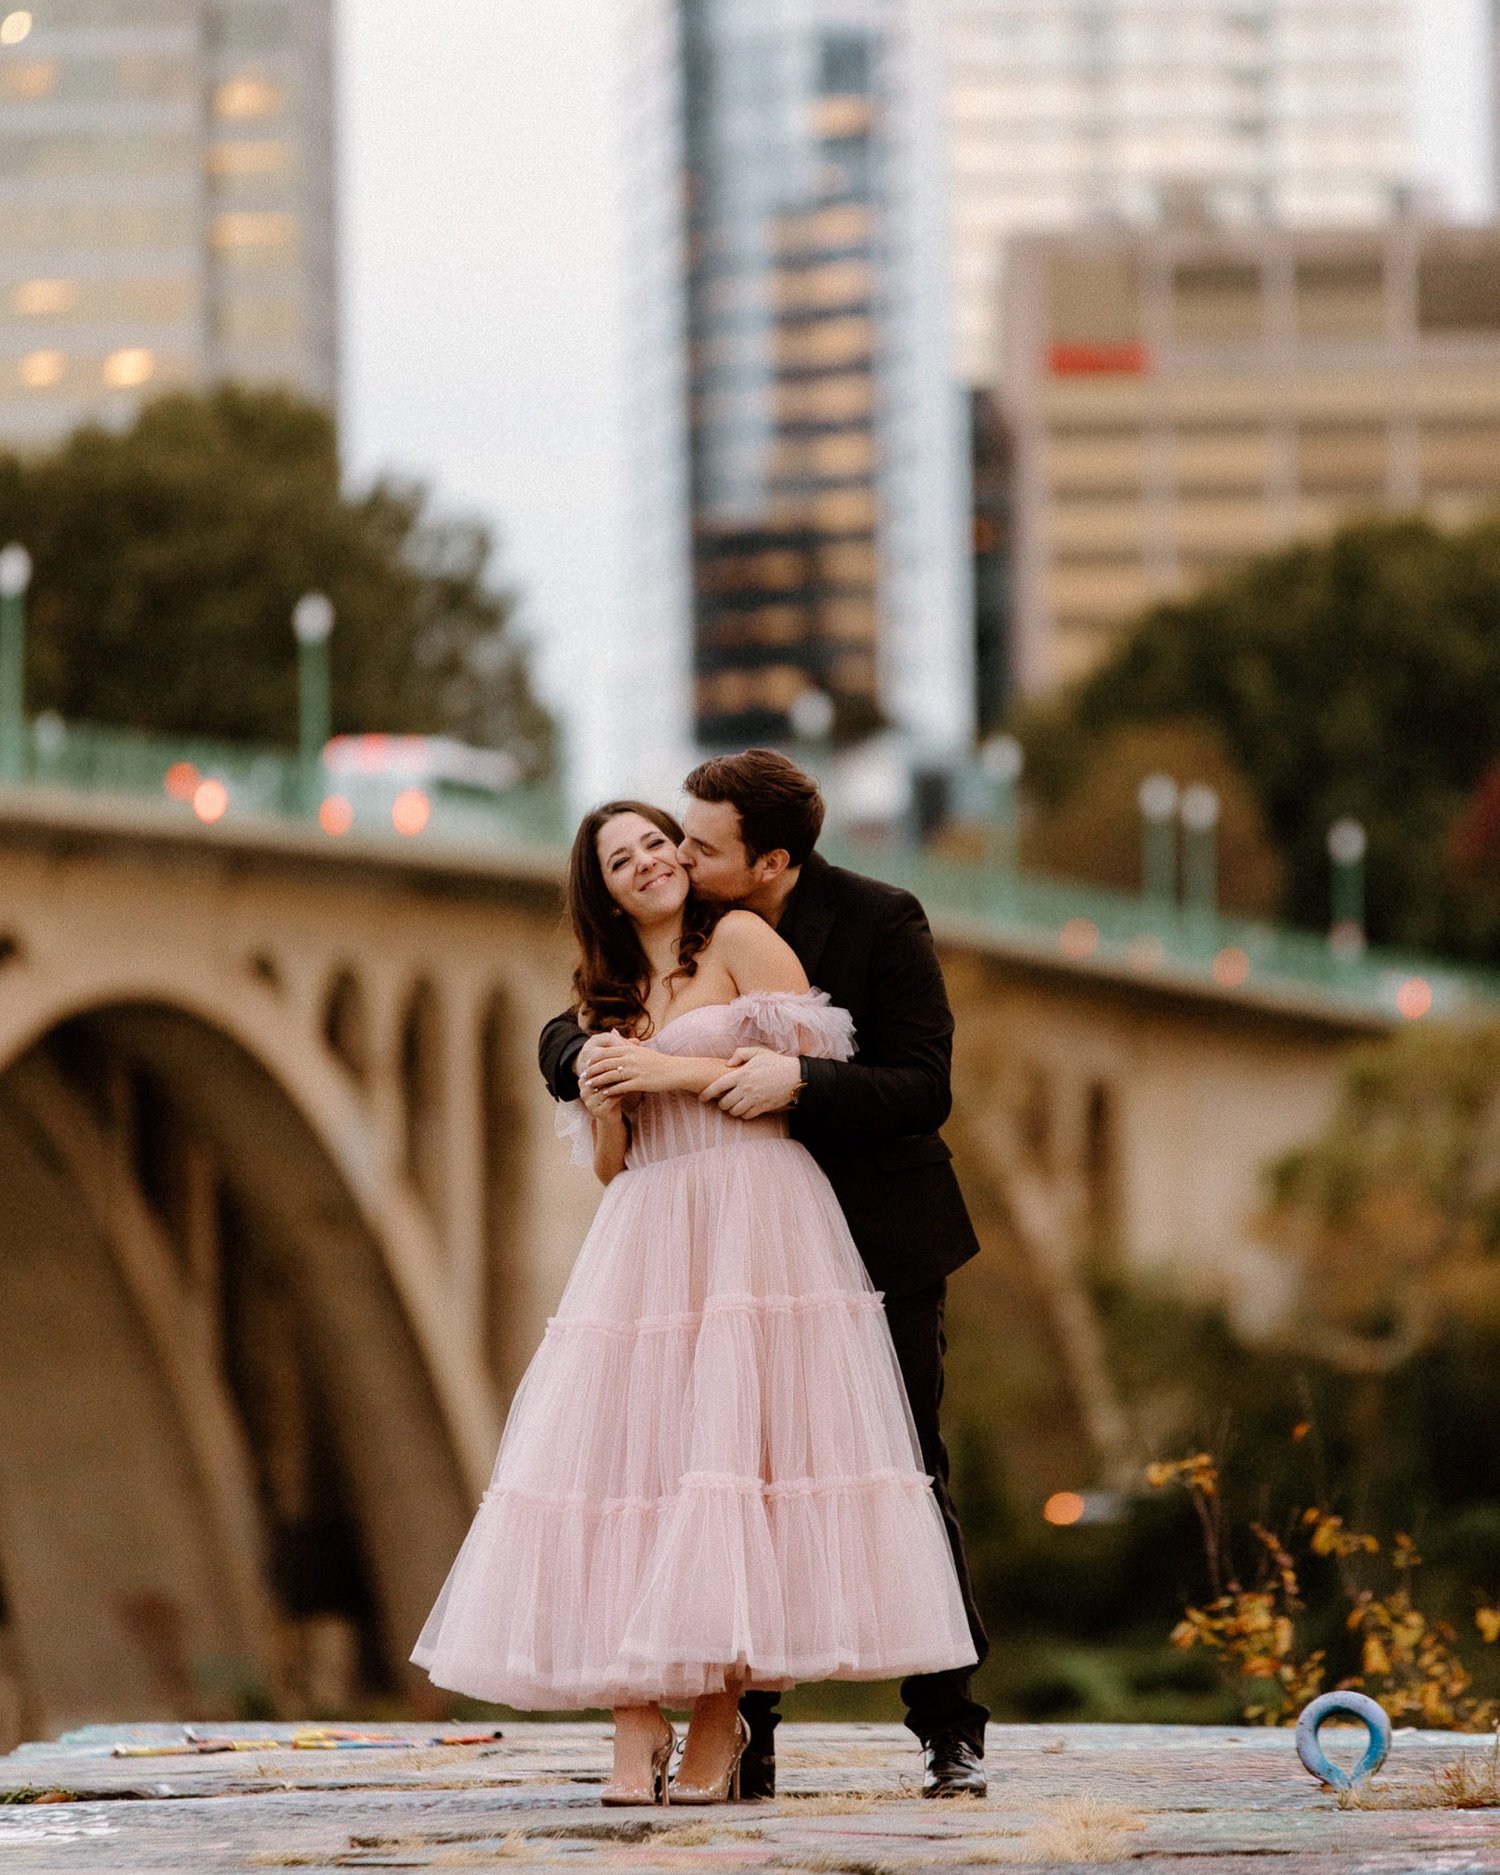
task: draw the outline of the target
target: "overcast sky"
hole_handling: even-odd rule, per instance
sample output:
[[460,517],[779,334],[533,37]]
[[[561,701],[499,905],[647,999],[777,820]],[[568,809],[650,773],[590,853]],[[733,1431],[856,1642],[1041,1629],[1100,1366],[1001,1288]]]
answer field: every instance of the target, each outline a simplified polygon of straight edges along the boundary
[[[612,335],[599,304],[600,258],[609,245],[612,219],[602,207],[620,182],[598,130],[615,76],[610,25],[620,0],[385,0],[340,0],[345,441],[354,476],[394,468],[430,479],[445,506],[484,514],[500,535],[500,576],[521,591],[526,626],[545,642],[561,612],[591,603],[580,577],[594,491],[610,483],[617,413],[610,410]],[[1484,0],[1408,0],[1418,35],[1414,113],[1424,175],[1466,220],[1489,212]]]

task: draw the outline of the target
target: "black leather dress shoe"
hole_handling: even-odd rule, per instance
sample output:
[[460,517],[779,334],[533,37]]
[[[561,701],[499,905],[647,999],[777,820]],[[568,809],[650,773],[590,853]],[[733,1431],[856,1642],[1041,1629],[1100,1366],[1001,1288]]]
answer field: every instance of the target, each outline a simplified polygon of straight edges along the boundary
[[776,1796],[776,1764],[774,1747],[763,1747],[752,1741],[744,1751],[739,1767],[741,1800],[772,1799]]
[[986,1796],[987,1782],[981,1753],[967,1737],[955,1732],[939,1733],[928,1740],[924,1748],[925,1764],[922,1792],[923,1798],[945,1798],[963,1796]]

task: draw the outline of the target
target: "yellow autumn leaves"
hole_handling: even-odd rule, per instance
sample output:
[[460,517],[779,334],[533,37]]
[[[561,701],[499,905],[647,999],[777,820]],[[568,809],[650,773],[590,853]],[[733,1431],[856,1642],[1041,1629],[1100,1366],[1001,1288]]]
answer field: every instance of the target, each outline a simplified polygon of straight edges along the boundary
[[[1451,1624],[1427,1616],[1412,1599],[1411,1574],[1422,1562],[1409,1536],[1399,1533],[1385,1552],[1376,1536],[1349,1528],[1341,1516],[1314,1506],[1291,1520],[1311,1555],[1334,1562],[1341,1593],[1349,1603],[1344,1625],[1360,1637],[1361,1671],[1339,1683],[1376,1696],[1394,1722],[1458,1730],[1490,1730],[1500,1723],[1500,1702],[1476,1696]],[[1323,1690],[1328,1668],[1324,1649],[1303,1649],[1299,1618],[1306,1614],[1296,1559],[1285,1542],[1261,1523],[1249,1524],[1259,1557],[1256,1583],[1247,1589],[1231,1576],[1204,1607],[1189,1606],[1169,1637],[1175,1647],[1209,1649],[1240,1693],[1246,1720],[1271,1724],[1292,1723],[1305,1703]],[[1224,1545],[1220,1472],[1211,1455],[1199,1451],[1179,1460],[1152,1464],[1145,1475],[1153,1489],[1179,1484],[1192,1496],[1206,1532],[1213,1532],[1209,1566],[1217,1582]],[[1381,1556],[1394,1581],[1382,1594],[1354,1579],[1354,1563]],[[1486,1604],[1475,1610],[1475,1625],[1484,1643],[1500,1642],[1500,1607]]]

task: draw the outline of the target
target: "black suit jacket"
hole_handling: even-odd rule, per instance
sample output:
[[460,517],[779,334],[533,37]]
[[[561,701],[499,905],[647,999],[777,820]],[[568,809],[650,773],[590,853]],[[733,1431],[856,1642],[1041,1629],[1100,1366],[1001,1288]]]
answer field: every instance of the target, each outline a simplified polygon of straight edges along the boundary
[[[978,1245],[940,1129],[951,1108],[950,1071],[953,1022],[928,923],[917,899],[903,890],[827,863],[816,853],[807,860],[778,928],[813,982],[855,1019],[857,1055],[848,1063],[805,1058],[806,1087],[791,1117],[791,1133],[808,1148],[830,1179],[874,1284],[891,1297],[913,1294],[936,1283],[977,1253]],[[577,1098],[575,1060],[585,1038],[572,1014],[563,1014],[545,1025],[539,1044],[540,1069],[554,1097]]]

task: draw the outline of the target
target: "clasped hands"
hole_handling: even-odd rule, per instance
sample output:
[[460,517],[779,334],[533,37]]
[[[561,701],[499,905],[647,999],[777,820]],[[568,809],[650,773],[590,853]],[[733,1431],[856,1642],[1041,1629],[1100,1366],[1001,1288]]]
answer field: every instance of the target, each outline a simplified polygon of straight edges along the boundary
[[[589,1036],[577,1060],[580,1091],[586,1110],[598,1118],[618,1113],[621,1102],[629,1097],[681,1089],[680,1070],[672,1057],[614,1032]],[[700,1101],[717,1104],[734,1118],[751,1119],[788,1109],[801,1082],[801,1061],[764,1047],[741,1047],[728,1060],[723,1071],[699,1092]]]
[[637,1041],[610,1031],[588,1037],[577,1063],[581,1099],[587,1111],[596,1118],[610,1117],[619,1112],[625,1103],[642,1094],[669,1091],[671,1085],[671,1058],[645,1048]]

